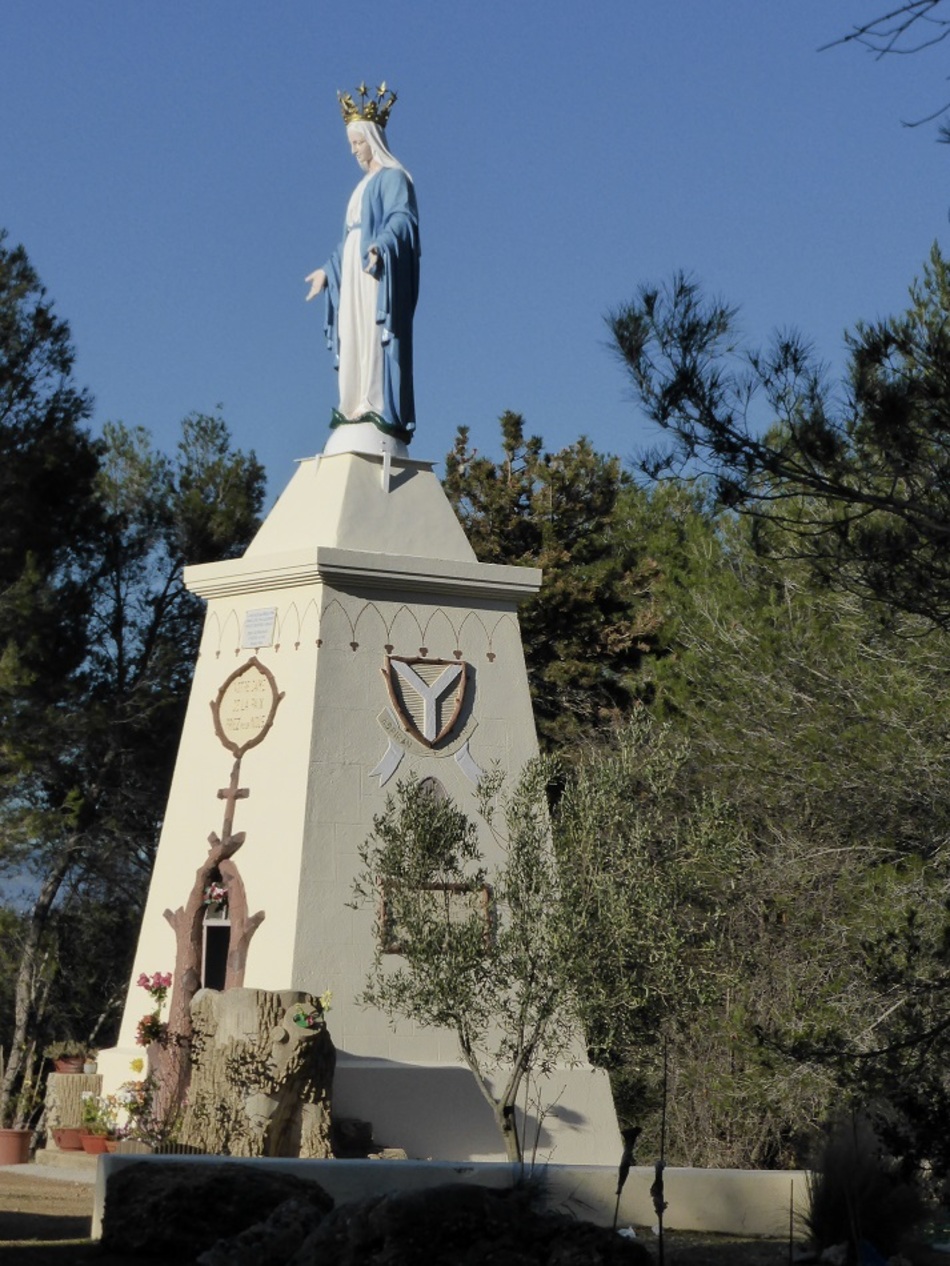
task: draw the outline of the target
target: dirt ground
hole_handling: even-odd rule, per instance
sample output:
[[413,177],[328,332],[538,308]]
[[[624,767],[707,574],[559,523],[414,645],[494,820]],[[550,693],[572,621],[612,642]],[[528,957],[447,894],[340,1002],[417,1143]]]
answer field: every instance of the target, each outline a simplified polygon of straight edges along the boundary
[[[97,1244],[89,1239],[93,1200],[93,1184],[36,1176],[26,1167],[0,1168],[0,1261],[3,1266],[94,1266],[132,1266],[128,1258],[101,1254]],[[786,1266],[789,1260],[788,1242],[671,1232],[665,1238],[665,1266]],[[950,1266],[950,1256],[916,1245],[906,1256],[911,1266]],[[657,1242],[647,1230],[639,1234],[656,1260]],[[163,1266],[162,1262],[149,1258],[150,1266]],[[173,1266],[184,1266],[179,1260]]]
[[89,1241],[93,1201],[93,1185],[89,1183],[36,1177],[30,1173],[31,1166],[0,1168],[0,1260],[7,1266],[32,1263],[36,1266],[65,1266],[69,1263],[87,1260],[89,1249],[83,1257],[79,1241]]

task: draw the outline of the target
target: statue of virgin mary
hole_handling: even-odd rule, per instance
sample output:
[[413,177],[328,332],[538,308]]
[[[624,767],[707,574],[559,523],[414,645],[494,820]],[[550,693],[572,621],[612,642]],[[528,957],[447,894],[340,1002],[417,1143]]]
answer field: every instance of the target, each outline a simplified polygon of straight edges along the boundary
[[417,207],[412,178],[387,147],[384,129],[396,94],[384,102],[385,83],[368,102],[365,85],[360,86],[361,105],[357,106],[349,94],[339,94],[350,148],[364,174],[351,195],[345,215],[342,240],[325,265],[306,277],[311,284],[307,299],[326,292],[326,336],[338,367],[340,400],[330,422],[333,428],[353,423],[371,423],[386,434],[408,444],[415,427],[412,357],[412,326],[418,293],[420,245]]

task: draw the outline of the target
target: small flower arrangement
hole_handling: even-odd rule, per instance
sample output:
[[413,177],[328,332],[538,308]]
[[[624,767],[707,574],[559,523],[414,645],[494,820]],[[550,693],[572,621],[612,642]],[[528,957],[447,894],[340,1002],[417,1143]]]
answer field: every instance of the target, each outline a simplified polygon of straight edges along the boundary
[[128,1117],[129,1133],[135,1134],[138,1127],[144,1126],[150,1114],[154,1087],[153,1079],[149,1077],[140,1080],[124,1082],[119,1089],[118,1098]]
[[159,1012],[164,1002],[172,982],[172,973],[166,973],[156,972],[150,977],[143,971],[136,982],[140,987],[144,988],[155,1001]]
[[148,1046],[154,1042],[166,1043],[168,1034],[168,1025],[161,1018],[161,1011],[172,983],[172,973],[155,972],[150,976],[144,972],[138,977],[137,984],[144,989],[155,1002],[155,1007],[139,1021],[136,1034],[136,1043],[142,1046]]
[[111,1136],[115,1135],[120,1104],[116,1095],[99,1096],[89,1090],[81,1094],[82,1127],[88,1134]]
[[294,1013],[293,1020],[295,1026],[311,1030],[315,1030],[321,1027],[323,1023],[323,1017],[322,1013],[319,1009],[309,1010],[301,1009]]
[[158,1013],[149,1012],[139,1021],[136,1032],[136,1044],[147,1047],[154,1042],[164,1043],[167,1037],[168,1027],[166,1023],[160,1019]]
[[325,1014],[331,1009],[332,991],[328,989],[318,997],[316,1008],[306,1008],[301,1005],[293,1012],[292,1019],[295,1026],[315,1031],[323,1026]]
[[122,1123],[118,1131],[118,1137],[141,1141],[154,1145],[168,1140],[167,1127],[154,1117],[153,1104],[156,1087],[156,1079],[152,1073],[141,1076],[145,1070],[145,1061],[139,1056],[130,1062],[130,1071],[137,1075],[136,1079],[124,1082],[119,1088],[115,1097]]
[[205,886],[203,904],[207,909],[207,913],[214,916],[225,917],[228,911],[228,889],[222,882],[212,880]]

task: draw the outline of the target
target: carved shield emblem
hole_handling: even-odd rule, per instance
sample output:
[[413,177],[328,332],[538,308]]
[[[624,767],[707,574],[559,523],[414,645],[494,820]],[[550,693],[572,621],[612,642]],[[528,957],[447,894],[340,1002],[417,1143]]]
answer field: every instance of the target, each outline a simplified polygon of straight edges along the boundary
[[384,672],[392,705],[404,730],[426,747],[433,748],[449,736],[459,719],[463,705],[468,677],[466,662],[392,656],[387,655]]

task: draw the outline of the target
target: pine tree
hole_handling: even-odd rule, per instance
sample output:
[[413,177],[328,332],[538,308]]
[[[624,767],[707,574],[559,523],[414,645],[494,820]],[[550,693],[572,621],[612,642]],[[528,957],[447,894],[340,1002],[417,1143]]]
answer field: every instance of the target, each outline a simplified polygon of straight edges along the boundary
[[539,738],[546,747],[564,744],[614,725],[636,696],[638,665],[657,643],[658,623],[651,590],[656,568],[625,529],[620,512],[624,495],[634,495],[617,459],[597,454],[585,438],[557,453],[545,453],[540,437],[525,438],[523,418],[511,412],[501,415],[502,459],[497,462],[469,451],[467,428],[460,428],[446,463],[445,488],[480,561],[540,567],[545,571],[541,592],[520,609],[521,628]]
[[[17,955],[11,1009],[0,1024],[0,1038],[7,1048],[0,1088],[0,1120],[17,1117],[17,1090],[46,1036],[83,1036],[49,1032],[48,1008],[58,995],[84,928],[94,918],[126,938],[143,894],[174,757],[201,619],[200,605],[182,587],[181,565],[237,553],[255,531],[263,494],[263,471],[253,455],[234,451],[222,419],[197,416],[185,420],[179,448],[171,458],[153,452],[144,431],[108,425],[103,441],[92,442],[82,425],[90,411],[89,397],[74,386],[68,328],[53,312],[22,247],[0,253],[0,477],[11,508],[0,538],[0,870],[27,888],[30,902],[15,920]],[[88,967],[107,997],[116,977],[125,975],[124,946],[103,940],[101,961]],[[94,1028],[109,1024],[109,1011],[85,993],[89,1008],[59,1018]]]
[[814,353],[800,336],[782,333],[763,351],[742,349],[735,330],[735,310],[717,300],[705,301],[696,282],[678,275],[669,288],[642,287],[637,299],[608,318],[617,349],[627,367],[644,412],[671,437],[669,447],[648,456],[643,466],[651,474],[710,475],[718,502],[788,528],[783,545],[808,556],[828,582],[877,599],[885,609],[921,615],[943,628],[950,627],[950,338],[950,266],[935,245],[921,279],[911,287],[911,305],[902,316],[856,328],[849,338],[850,372],[843,391],[831,388]]

